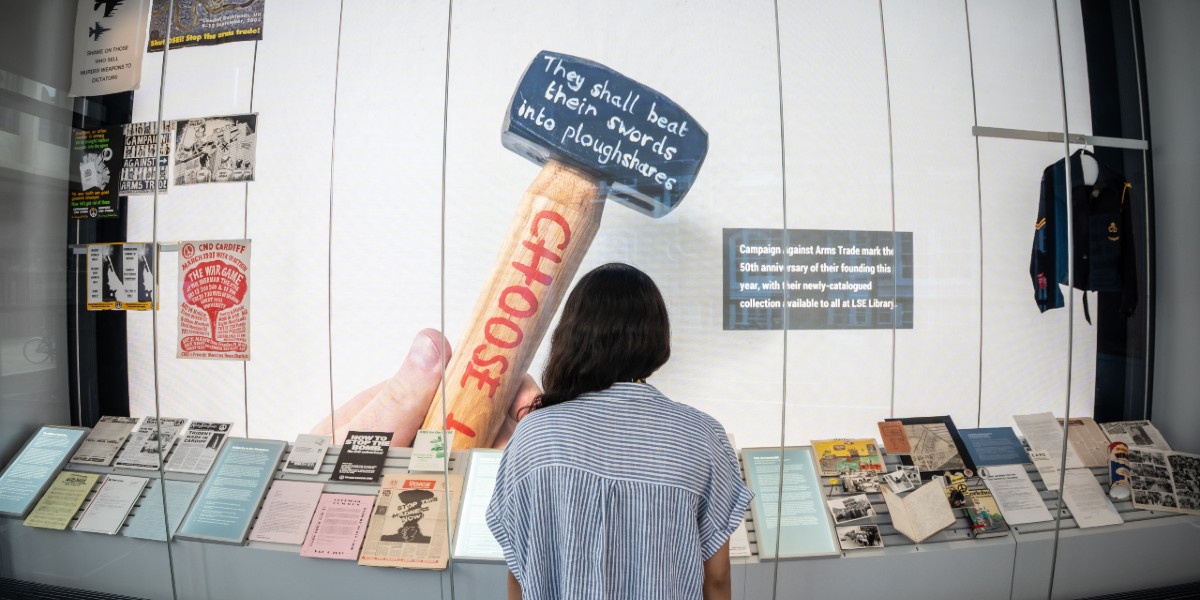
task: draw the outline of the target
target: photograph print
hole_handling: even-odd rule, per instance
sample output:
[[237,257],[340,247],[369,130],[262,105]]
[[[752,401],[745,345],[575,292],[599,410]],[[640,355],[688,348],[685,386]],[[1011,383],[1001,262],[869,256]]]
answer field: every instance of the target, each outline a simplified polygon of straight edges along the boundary
[[853,496],[838,497],[827,500],[827,504],[836,524],[840,524],[860,519],[877,516],[866,494],[860,494]]

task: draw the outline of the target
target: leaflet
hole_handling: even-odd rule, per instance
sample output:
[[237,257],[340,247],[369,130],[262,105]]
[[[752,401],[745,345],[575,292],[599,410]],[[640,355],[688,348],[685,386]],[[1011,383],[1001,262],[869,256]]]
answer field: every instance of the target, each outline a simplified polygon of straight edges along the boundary
[[43,426],[32,436],[0,475],[0,515],[22,518],[26,516],[34,503],[50,483],[52,476],[59,471],[83,440],[88,430],[83,428]]
[[322,495],[300,551],[300,556],[344,560],[355,560],[358,556],[374,501],[372,496],[349,494],[327,494]]
[[[1050,460],[1056,465],[1062,465],[1063,427],[1050,411],[1029,415],[1016,415],[1012,417],[1025,437],[1030,448],[1035,451],[1045,452]],[[1082,468],[1084,464],[1071,446],[1067,446],[1066,468]]]
[[[1069,422],[1068,433],[1068,442],[1086,467],[1102,467],[1107,468],[1109,464],[1109,455],[1108,450],[1109,440],[1093,418],[1072,418]],[[1058,419],[1061,426],[1063,419]]]
[[272,485],[249,537],[250,541],[255,541],[299,545],[303,543],[311,520],[319,502],[324,488],[324,483],[279,480]]
[[1110,442],[1125,442],[1130,448],[1137,447],[1147,447],[1165,451],[1172,450],[1163,436],[1150,421],[1143,420],[1141,421],[1127,421],[1104,423],[1102,427],[1106,436]]
[[1091,472],[1085,469],[1067,469],[1062,497],[1072,516],[1080,528],[1086,528],[1122,524],[1123,520],[1107,495]]
[[483,449],[472,449],[455,536],[454,555],[455,559],[484,559],[503,560],[503,551],[491,532],[486,521],[487,508],[493,494],[497,475],[503,451]]
[[146,417],[136,432],[131,435],[125,449],[116,460],[114,466],[124,468],[157,470],[161,463],[161,459],[167,456],[187,421],[183,418],[166,418]]
[[[443,569],[447,566],[449,555],[447,520],[456,507],[458,494],[452,490],[460,489],[461,477],[456,474],[424,476],[403,474],[384,476],[358,560],[359,565],[425,569]],[[446,488],[447,478],[452,489],[449,493]]]
[[[200,484],[192,481],[151,479],[147,485],[142,504],[135,509],[127,520],[121,535],[128,537],[166,542],[168,533],[165,527],[169,525],[169,533],[173,536],[180,524]],[[166,521],[164,520],[163,499],[163,491],[159,486],[163,480],[166,484]]]
[[248,533],[251,522],[281,459],[286,443],[281,441],[231,438],[226,442],[178,532],[177,537],[235,544],[241,544]]
[[225,423],[194,421],[189,426],[167,464],[166,471],[199,474],[207,474],[232,426],[232,423]]
[[98,474],[61,471],[25,520],[24,525],[34,527],[62,530],[67,527],[92,489],[99,476]]
[[76,464],[89,464],[101,466],[109,466],[139,421],[136,417],[103,416],[96,424],[69,462]]
[[1011,525],[1049,521],[1053,518],[1023,465],[997,465],[980,468],[980,475],[996,501],[1006,521]]
[[85,531],[112,535],[117,533],[127,518],[131,509],[140,497],[149,480],[147,478],[110,474],[103,481],[89,504],[74,527],[75,531]]
[[446,449],[452,447],[454,431],[450,430],[446,431],[439,429],[435,430],[419,430],[414,441],[409,466],[409,472],[438,472],[447,470]]
[[338,481],[376,482],[380,478],[390,445],[392,432],[367,432],[349,431],[337,459],[330,480]]
[[282,470],[285,472],[314,475],[318,474],[330,445],[332,438],[326,435],[299,434],[293,444],[289,455]]

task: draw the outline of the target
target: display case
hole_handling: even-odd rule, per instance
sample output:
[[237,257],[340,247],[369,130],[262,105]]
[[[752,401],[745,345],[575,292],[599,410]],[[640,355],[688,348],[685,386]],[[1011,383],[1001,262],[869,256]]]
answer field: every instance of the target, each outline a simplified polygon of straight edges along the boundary
[[[33,72],[0,71],[2,142],[1,179],[30,211],[10,215],[3,307],[3,391],[0,460],[19,471],[23,445],[50,426],[91,428],[90,464],[73,445],[29,497],[44,503],[60,471],[88,486],[61,532],[26,525],[26,512],[0,512],[0,577],[145,598],[235,598],[377,594],[468,599],[504,597],[505,560],[484,519],[503,448],[537,391],[564,296],[584,273],[612,261],[635,265],[658,283],[671,317],[671,359],[647,381],[669,398],[709,414],[724,428],[755,498],[731,541],[733,598],[824,598],[871,591],[903,597],[1072,598],[1200,581],[1190,550],[1200,540],[1195,431],[1152,420],[1155,239],[1139,3],[1026,0],[792,2],[630,1],[131,0],[48,4],[18,16],[50,32],[26,51],[82,60],[58,81]],[[92,506],[122,515],[112,536],[77,526]],[[1103,425],[1146,420],[1158,425],[1176,451],[1150,449],[1152,425]]]

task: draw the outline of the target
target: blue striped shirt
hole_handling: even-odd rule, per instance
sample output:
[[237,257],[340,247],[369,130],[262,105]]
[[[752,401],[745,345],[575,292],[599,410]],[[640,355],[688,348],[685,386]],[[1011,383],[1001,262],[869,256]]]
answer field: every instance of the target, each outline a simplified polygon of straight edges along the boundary
[[554,599],[702,599],[703,562],[722,547],[741,522],[752,495],[741,479],[736,456],[720,423],[694,408],[671,401],[649,384],[619,383],[606,390],[585,394],[571,401],[532,412],[521,421],[502,458],[486,520],[527,600]]

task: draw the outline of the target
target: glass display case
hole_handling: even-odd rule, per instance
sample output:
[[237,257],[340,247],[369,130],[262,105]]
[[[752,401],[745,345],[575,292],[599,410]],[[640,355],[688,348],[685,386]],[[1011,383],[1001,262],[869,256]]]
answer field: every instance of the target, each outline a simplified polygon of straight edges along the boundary
[[[50,470],[90,479],[63,532],[26,526],[24,510],[0,516],[0,577],[147,598],[309,597],[353,593],[472,598],[502,598],[507,567],[484,519],[503,449],[539,385],[563,298],[583,273],[610,262],[631,263],[656,281],[671,315],[671,358],[646,383],[721,423],[755,497],[731,543],[733,598],[826,598],[871,586],[900,597],[971,594],[996,598],[1075,597],[1200,580],[1182,549],[1197,542],[1197,456],[1152,450],[1153,425],[1105,425],[1149,419],[1155,261],[1138,3],[1023,0],[797,2],[585,1],[147,0],[34,8],[21,17],[62,31],[28,49],[92,59],[137,50],[114,78],[136,72],[140,85],[93,93],[97,76],[0,72],[1,179],[20,199],[6,221],[3,352],[0,457],[16,473],[26,441],[49,425],[86,428],[109,445],[92,464],[76,459],[82,439]],[[90,505],[131,516],[112,536],[83,531],[77,525]],[[1118,546],[1129,568],[1099,568]],[[129,32],[108,20],[133,15]]]

